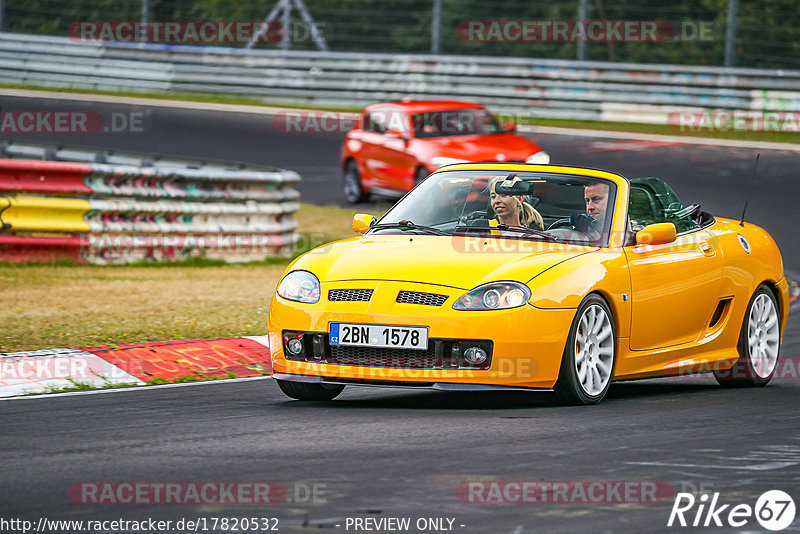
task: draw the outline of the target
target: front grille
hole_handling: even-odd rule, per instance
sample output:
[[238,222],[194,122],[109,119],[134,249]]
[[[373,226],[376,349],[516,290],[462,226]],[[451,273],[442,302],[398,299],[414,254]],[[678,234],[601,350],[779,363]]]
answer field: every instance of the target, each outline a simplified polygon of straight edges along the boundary
[[441,358],[437,358],[435,351],[431,345],[426,351],[418,350],[345,346],[334,345],[329,347],[331,355],[327,363],[342,365],[390,368],[417,369],[432,369],[441,366]]
[[328,295],[329,301],[370,301],[373,291],[372,289],[333,289],[335,290],[330,290]]
[[[328,333],[288,331],[283,331],[284,349],[285,360],[335,365],[404,369],[469,369],[484,370],[490,368],[494,344],[489,340],[477,340],[434,338],[429,338],[427,350],[419,350],[396,348],[364,347],[345,345],[330,345]],[[473,365],[466,360],[464,354],[467,349],[475,346],[480,347],[487,353],[488,359],[481,364]],[[288,348],[288,343],[292,338],[301,340],[302,346],[300,353],[292,355]]]
[[411,291],[400,291],[395,302],[402,303],[435,306],[440,306],[447,300],[448,296],[439,294]]

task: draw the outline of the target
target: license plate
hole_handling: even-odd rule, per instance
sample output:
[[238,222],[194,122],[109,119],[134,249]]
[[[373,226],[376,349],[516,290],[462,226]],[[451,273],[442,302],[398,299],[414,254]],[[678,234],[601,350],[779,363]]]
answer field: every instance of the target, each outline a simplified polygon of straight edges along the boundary
[[345,345],[384,348],[398,348],[422,350],[428,350],[428,327],[422,327],[385,325],[376,325],[341,323],[331,323],[330,328],[330,345]]

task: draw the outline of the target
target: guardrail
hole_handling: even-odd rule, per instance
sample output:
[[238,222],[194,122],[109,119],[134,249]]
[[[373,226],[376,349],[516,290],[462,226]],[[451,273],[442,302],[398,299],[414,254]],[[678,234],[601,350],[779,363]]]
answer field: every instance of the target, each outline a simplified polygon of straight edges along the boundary
[[800,111],[800,71],[658,65],[513,58],[427,55],[404,55],[235,49],[231,48],[119,43],[80,43],[66,38],[0,33],[0,76],[5,82],[56,87],[149,92],[226,94],[261,98],[270,102],[342,106],[360,105],[405,97],[475,99],[492,107],[496,112],[544,117],[665,123],[670,112],[708,108],[771,111]]
[[299,193],[291,186],[301,178],[295,172],[269,168],[238,167],[173,160],[148,161],[131,155],[86,151],[6,142],[0,146],[0,174],[0,261],[31,261],[63,258],[94,263],[123,263],[145,259],[160,260],[184,258],[199,255],[233,261],[246,261],[290,253],[296,240],[294,212],[299,208]]

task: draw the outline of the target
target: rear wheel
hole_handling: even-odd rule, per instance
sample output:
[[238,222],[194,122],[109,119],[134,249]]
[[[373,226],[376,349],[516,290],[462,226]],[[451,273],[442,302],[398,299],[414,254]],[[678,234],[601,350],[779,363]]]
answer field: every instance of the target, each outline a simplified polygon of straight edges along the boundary
[[345,166],[342,182],[343,193],[346,201],[353,204],[365,201],[369,193],[364,191],[360,174],[357,164],[354,160],[348,160]]
[[276,379],[276,381],[281,390],[288,396],[295,399],[309,401],[328,401],[333,399],[339,395],[344,389],[345,385],[325,384],[316,384],[300,382],[296,382]]
[[607,303],[599,295],[593,294],[586,297],[579,307],[572,324],[562,359],[559,377],[555,390],[560,400],[567,404],[595,404],[601,401],[609,390],[613,374],[616,351],[616,339],[612,313]]
[[757,289],[750,301],[743,323],[738,344],[739,358],[732,368],[714,372],[714,376],[720,385],[728,387],[753,387],[766,385],[771,379],[777,367],[780,345],[780,321],[776,299],[768,287],[761,285]]

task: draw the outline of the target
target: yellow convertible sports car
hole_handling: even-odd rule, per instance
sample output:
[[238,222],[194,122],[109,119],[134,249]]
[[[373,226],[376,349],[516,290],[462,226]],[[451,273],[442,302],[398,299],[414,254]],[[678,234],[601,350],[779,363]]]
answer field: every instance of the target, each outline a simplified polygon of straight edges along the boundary
[[659,178],[628,179],[607,171],[546,165],[490,163],[450,165],[432,174],[378,220],[368,215],[355,215],[352,229],[362,235],[320,247],[296,259],[283,275],[271,304],[268,326],[274,377],[285,394],[301,400],[332,400],[349,384],[456,390],[515,389],[554,390],[565,403],[594,404],[604,398],[612,381],[711,372],[725,386],[766,385],[776,368],[790,297],[779,250],[767,232],[751,223],[715,218],[696,204],[684,205],[669,186]]

